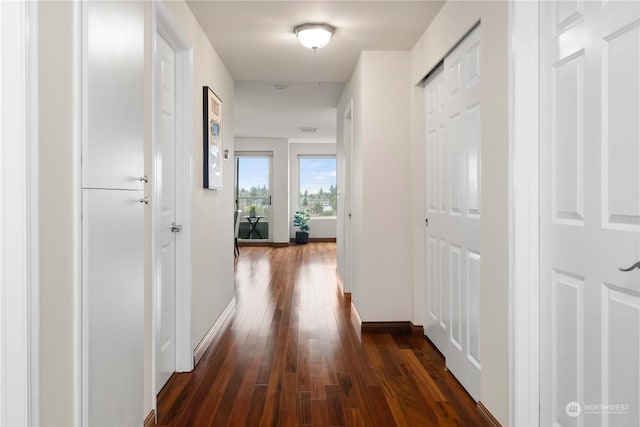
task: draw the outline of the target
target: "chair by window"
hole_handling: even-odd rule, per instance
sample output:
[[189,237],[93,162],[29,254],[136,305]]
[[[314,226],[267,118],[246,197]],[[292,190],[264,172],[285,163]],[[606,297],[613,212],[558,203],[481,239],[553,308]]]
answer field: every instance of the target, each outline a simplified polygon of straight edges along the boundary
[[238,240],[240,223],[242,210],[236,210],[234,213],[234,257],[239,256],[239,249]]

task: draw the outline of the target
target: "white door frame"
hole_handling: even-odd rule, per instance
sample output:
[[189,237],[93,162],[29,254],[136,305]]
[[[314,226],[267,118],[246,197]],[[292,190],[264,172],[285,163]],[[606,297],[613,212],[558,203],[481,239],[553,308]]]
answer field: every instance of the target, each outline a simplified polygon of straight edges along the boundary
[[[176,242],[176,372],[190,372],[194,366],[191,324],[192,287],[191,268],[192,217],[191,209],[193,182],[193,52],[191,40],[185,37],[169,11],[158,1],[153,1],[152,22],[151,30],[153,55],[152,78],[152,196],[152,247],[151,251],[152,267],[152,388],[154,395],[156,388],[156,347],[160,325],[157,320],[156,311],[158,307],[158,275],[161,259],[159,247],[160,242],[161,206],[153,200],[159,200],[160,190],[158,184],[160,173],[157,161],[161,149],[156,142],[156,85],[158,74],[155,48],[157,33],[162,36],[176,52],[176,222],[182,225],[181,237]],[[153,398],[153,408],[156,409],[156,399]]]
[[539,425],[539,257],[539,114],[538,110],[539,90],[539,55],[538,50],[539,28],[538,1],[509,1],[510,40],[509,53],[509,275],[509,425],[520,426],[535,426]]
[[[344,287],[343,292],[353,293],[352,254],[353,245],[351,220],[350,217],[352,210],[353,174],[353,101],[351,98],[343,114],[343,124],[348,126],[343,126],[343,155],[348,158],[348,162],[344,168],[349,170],[349,183],[343,176],[344,184],[343,208],[344,212],[342,213],[343,221],[343,255],[344,263],[343,261],[344,270],[342,273],[345,277],[342,278]],[[348,150],[345,143],[347,139],[348,134]],[[347,238],[349,243],[347,252]],[[347,227],[349,232],[347,237]]]
[[23,0],[18,2],[0,2],[0,131],[1,139],[0,154],[0,253],[0,425],[39,425],[39,237],[38,104],[38,3]]

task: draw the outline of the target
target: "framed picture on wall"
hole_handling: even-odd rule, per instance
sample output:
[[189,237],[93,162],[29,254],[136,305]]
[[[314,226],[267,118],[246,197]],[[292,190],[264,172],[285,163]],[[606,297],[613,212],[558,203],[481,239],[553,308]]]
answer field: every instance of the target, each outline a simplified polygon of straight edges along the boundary
[[222,100],[207,86],[203,86],[203,132],[204,136],[203,143],[203,187],[209,189],[222,189],[223,183],[222,171],[223,167],[222,110]]

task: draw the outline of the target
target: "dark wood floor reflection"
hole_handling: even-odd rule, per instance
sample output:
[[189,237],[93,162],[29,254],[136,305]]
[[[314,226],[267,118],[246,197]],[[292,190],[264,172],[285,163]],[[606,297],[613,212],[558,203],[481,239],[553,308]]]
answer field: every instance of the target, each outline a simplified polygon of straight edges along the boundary
[[349,304],[342,295],[336,283],[335,243],[311,243],[287,248],[243,247],[236,268],[237,307],[234,319],[218,345],[208,349],[194,372],[174,375],[165,388],[158,406],[159,424],[175,426],[395,426],[486,426],[472,400],[444,367],[442,358],[424,338],[383,334],[362,334],[354,325]]

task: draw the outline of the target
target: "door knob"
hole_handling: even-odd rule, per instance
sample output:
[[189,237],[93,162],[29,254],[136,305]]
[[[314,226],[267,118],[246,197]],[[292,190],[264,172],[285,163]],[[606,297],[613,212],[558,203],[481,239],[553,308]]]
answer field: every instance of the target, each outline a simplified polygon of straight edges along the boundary
[[633,270],[634,269],[639,269],[640,271],[640,261],[637,262],[631,266],[627,268],[619,268],[620,271],[624,272],[628,272]]
[[139,200],[139,202],[144,204],[147,205],[149,204],[150,200],[148,197],[144,197],[144,198]]
[[137,180],[143,182],[148,183],[149,179],[147,175],[143,175],[145,176],[139,177],[138,176]]
[[182,229],[182,225],[179,225],[174,222],[171,225],[171,231],[175,233],[180,232]]

